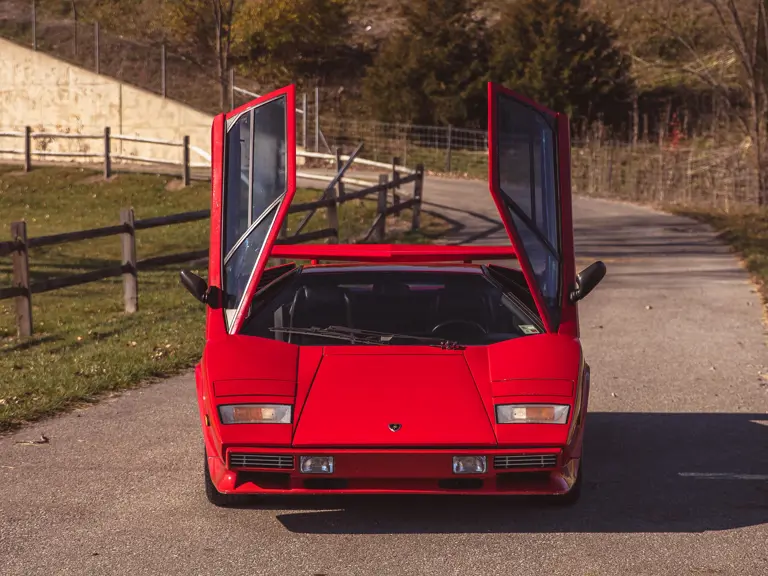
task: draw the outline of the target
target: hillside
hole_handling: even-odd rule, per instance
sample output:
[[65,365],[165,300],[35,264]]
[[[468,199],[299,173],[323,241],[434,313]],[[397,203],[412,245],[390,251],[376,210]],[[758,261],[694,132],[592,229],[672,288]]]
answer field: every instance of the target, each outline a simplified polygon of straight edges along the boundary
[[[161,44],[166,44],[167,96],[214,114],[229,105],[227,67],[234,67],[236,86],[260,93],[290,81],[309,92],[319,85],[323,114],[356,119],[384,118],[411,123],[446,124],[450,121],[439,117],[400,118],[378,110],[365,95],[362,83],[383,46],[404,27],[399,0],[239,0],[232,27],[232,41],[223,64],[215,55],[212,23],[204,17],[194,20],[191,8],[204,7],[203,16],[217,0],[185,0],[168,4],[192,7],[179,13],[158,7],[156,0],[37,0],[37,48],[93,69],[95,63],[94,21],[101,22],[99,72],[159,93],[162,89]],[[726,84],[735,79],[736,63],[710,13],[700,1],[692,11],[690,0],[644,0],[629,3],[618,0],[581,0],[582,11],[608,25],[615,34],[615,44],[627,57],[639,107],[636,123],[646,122],[649,132],[655,132],[660,117],[681,111],[690,130],[710,129],[710,118],[720,114],[714,105],[711,87],[700,79],[706,74]],[[29,0],[0,0],[0,35],[31,45],[32,29]],[[476,13],[493,26],[503,11],[523,0],[467,0],[463,3],[476,5]],[[395,67],[386,82],[393,96],[421,90],[424,79],[402,77]],[[627,119],[632,105],[624,99],[618,102],[614,130],[628,138]],[[483,124],[482,118],[466,123],[459,114],[453,123],[468,127]],[[442,6],[462,0],[422,0]],[[249,97],[237,92],[234,104],[243,103]],[[467,98],[460,88],[452,97],[457,100]],[[454,82],[449,78],[434,78],[437,83]],[[436,108],[434,99],[427,108]],[[440,61],[427,59],[430,65]]]

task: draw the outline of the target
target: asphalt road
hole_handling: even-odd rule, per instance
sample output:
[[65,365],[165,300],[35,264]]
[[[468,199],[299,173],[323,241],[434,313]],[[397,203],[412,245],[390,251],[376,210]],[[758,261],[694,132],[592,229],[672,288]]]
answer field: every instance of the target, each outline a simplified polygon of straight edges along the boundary
[[[599,575],[768,574],[768,380],[768,357],[759,299],[736,259],[701,225],[650,210],[606,201],[579,199],[575,204],[577,251],[580,268],[599,258],[608,264],[608,277],[581,305],[583,340],[592,370],[592,393],[585,451],[585,490],[580,503],[570,510],[550,509],[526,500],[442,497],[275,498],[241,509],[216,509],[206,502],[202,487],[202,449],[191,374],[116,397],[88,409],[40,423],[0,440],[0,572],[3,576],[43,574],[333,574],[498,574]],[[489,243],[503,237],[483,183],[427,180],[424,208],[439,211],[460,223],[451,241],[471,237]],[[51,438],[48,445],[16,444],[43,434]]]

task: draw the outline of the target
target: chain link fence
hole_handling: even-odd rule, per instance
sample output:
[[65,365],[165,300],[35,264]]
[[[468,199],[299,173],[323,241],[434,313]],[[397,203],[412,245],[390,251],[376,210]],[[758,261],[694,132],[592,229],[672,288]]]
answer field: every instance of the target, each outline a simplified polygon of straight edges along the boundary
[[[574,141],[572,145],[572,183],[574,194],[612,198],[645,203],[676,203],[690,205],[705,205],[728,211],[737,206],[759,204],[757,172],[748,145],[724,145],[708,147],[645,143],[632,144],[602,141]],[[423,163],[429,172],[454,176],[486,179],[488,172],[487,154],[488,146],[487,133],[483,131],[458,129],[450,127],[419,126],[345,120],[322,116],[320,124],[330,145],[346,151],[363,142],[366,157],[386,162],[395,157],[408,167]]]
[[320,125],[330,146],[341,148],[343,152],[363,142],[365,156],[380,161],[387,161],[396,156],[404,165],[411,166],[423,164],[431,171],[471,177],[483,177],[487,175],[487,135],[486,131],[459,129],[448,127],[425,126],[352,120],[335,117],[321,116]]
[[659,146],[655,144],[632,145],[617,143],[599,143],[574,143],[572,150],[572,182],[574,193],[585,196],[604,197],[648,204],[670,203],[688,206],[713,207],[727,212],[735,208],[759,205],[758,173],[754,166],[754,160],[747,146],[724,146],[713,148]]
[[133,40],[105,29],[97,23],[78,22],[74,20],[33,18],[31,10],[13,18],[0,18],[0,36],[20,44],[40,51],[83,68],[175,100],[207,113],[214,114],[228,108],[231,103],[226,100],[226,82],[222,83],[212,62],[199,62],[189,57],[168,51],[162,43],[150,44]]

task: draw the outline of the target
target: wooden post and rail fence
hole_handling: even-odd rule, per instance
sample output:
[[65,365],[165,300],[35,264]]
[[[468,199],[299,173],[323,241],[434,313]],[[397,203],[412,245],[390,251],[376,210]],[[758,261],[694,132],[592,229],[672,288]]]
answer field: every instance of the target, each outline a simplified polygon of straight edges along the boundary
[[[15,299],[17,333],[19,337],[29,337],[33,334],[32,295],[122,276],[124,308],[126,313],[135,313],[138,309],[138,272],[170,265],[207,259],[208,249],[184,252],[142,259],[137,258],[136,231],[203,220],[210,218],[210,210],[195,211],[136,220],[132,208],[121,209],[119,224],[92,229],[28,238],[25,221],[11,223],[11,240],[0,242],[0,257],[11,256],[13,274],[11,287],[0,287],[0,300]],[[401,178],[395,158],[391,181],[388,173],[380,175],[378,184],[352,192],[346,191],[342,178],[338,178],[335,186],[328,188],[321,199],[313,202],[291,204],[288,213],[309,212],[299,227],[290,237],[283,232],[277,242],[281,244],[292,244],[327,239],[332,242],[338,241],[338,206],[346,202],[376,195],[377,216],[362,240],[384,241],[386,232],[386,217],[408,209],[412,210],[412,230],[419,230],[423,185],[424,166],[420,165],[410,174]],[[122,263],[77,274],[32,282],[30,272],[30,249],[110,236],[119,236],[122,249]],[[327,208],[328,228],[302,233],[303,228],[314,213],[321,208]],[[399,194],[400,187],[409,183],[414,183],[413,195],[403,202]],[[391,189],[394,201],[389,205],[388,196]],[[337,165],[341,165],[342,156],[337,153]]]
[[[104,178],[110,178],[113,174],[113,161],[120,161],[127,163],[177,166],[183,185],[188,186],[191,181],[191,168],[208,168],[211,162],[192,162],[190,153],[197,150],[191,147],[189,135],[183,135],[180,141],[175,141],[121,134],[113,134],[110,127],[105,127],[102,134],[87,134],[50,132],[44,131],[36,132],[29,126],[25,126],[23,131],[0,131],[0,138],[22,139],[22,148],[0,148],[0,154],[23,156],[23,168],[25,172],[32,171],[33,157],[80,160],[91,162],[102,161]],[[177,148],[182,152],[178,160],[118,153],[112,149],[112,142],[121,142]],[[49,150],[43,145],[35,147],[34,143],[38,140],[46,141],[63,140],[88,141],[102,141],[101,151],[92,151],[90,146],[81,146],[81,150]]]

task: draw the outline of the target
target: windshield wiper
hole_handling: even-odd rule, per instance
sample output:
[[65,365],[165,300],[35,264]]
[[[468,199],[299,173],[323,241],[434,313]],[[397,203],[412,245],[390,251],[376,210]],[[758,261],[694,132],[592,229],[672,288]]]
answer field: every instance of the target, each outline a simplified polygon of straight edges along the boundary
[[366,344],[381,345],[386,345],[387,343],[380,340],[364,337],[360,335],[338,332],[324,328],[315,327],[305,328],[291,328],[269,327],[270,332],[278,332],[291,334],[316,336],[344,340],[354,343],[361,342]]
[[447,340],[437,337],[428,337],[394,333],[390,333],[336,326],[329,326],[328,329],[337,332],[353,334],[369,337],[379,338],[383,342],[389,342],[394,339],[410,339],[424,342],[434,346],[439,346],[445,349],[455,349],[464,348],[456,342]]
[[347,340],[353,343],[361,342],[366,344],[383,345],[391,344],[393,339],[407,339],[420,341],[431,346],[438,346],[442,349],[455,350],[464,348],[456,342],[434,337],[426,337],[403,334],[381,332],[337,326],[329,326],[325,328],[316,327],[306,328],[285,328],[271,327],[270,331],[296,334],[301,335],[310,335]]

